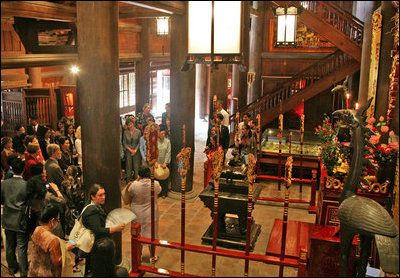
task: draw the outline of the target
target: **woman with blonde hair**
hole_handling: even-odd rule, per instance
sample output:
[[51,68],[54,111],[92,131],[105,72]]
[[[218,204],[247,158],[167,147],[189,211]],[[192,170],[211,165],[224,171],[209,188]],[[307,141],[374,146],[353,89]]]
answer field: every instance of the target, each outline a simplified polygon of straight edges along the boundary
[[75,143],[75,147],[78,154],[78,165],[82,170],[82,153],[81,136],[81,126],[78,126],[75,132],[75,139],[76,137]]

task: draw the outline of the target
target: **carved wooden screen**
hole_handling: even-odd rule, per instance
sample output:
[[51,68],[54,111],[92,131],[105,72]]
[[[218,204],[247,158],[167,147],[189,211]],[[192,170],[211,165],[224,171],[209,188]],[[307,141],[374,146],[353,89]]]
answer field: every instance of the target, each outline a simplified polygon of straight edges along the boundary
[[3,90],[1,93],[1,117],[3,121],[2,136],[13,136],[15,132],[14,130],[16,126],[20,124],[24,125],[24,113],[22,97],[22,93],[21,89],[15,89],[11,90]]
[[54,94],[54,90],[51,88],[37,88],[33,89],[25,89],[24,92],[25,121],[26,125],[29,123],[28,120],[30,116],[35,115],[38,117],[38,123],[44,125],[51,127],[55,130],[57,121],[56,114],[56,106]]

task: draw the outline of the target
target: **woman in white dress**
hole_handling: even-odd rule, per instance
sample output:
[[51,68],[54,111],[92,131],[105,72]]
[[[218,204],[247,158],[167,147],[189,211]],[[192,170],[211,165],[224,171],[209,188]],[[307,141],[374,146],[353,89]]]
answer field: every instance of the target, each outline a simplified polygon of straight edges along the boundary
[[75,147],[78,154],[78,165],[82,170],[82,153],[81,136],[81,126],[78,126],[78,127],[75,132],[75,139],[76,137],[75,143]]
[[[132,196],[131,210],[134,212],[137,217],[136,221],[141,224],[141,236],[144,237],[151,238],[151,184],[150,175],[151,173],[149,167],[145,166],[144,168],[143,166],[139,168],[137,180],[131,183],[128,189],[129,194]],[[161,187],[158,181],[154,180],[154,189],[155,217],[155,238],[158,238],[158,228],[159,214],[157,196],[161,191]],[[150,251],[150,244],[149,246],[148,246]],[[157,261],[157,255],[156,258]]]

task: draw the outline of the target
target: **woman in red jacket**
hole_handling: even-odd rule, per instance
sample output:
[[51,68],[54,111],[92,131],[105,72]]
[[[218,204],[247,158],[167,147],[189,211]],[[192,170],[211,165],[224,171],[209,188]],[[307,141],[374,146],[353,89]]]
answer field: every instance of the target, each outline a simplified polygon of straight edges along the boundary
[[32,166],[36,164],[40,163],[40,148],[39,144],[29,143],[27,147],[27,151],[25,153],[25,166],[23,176],[24,179],[27,180],[32,176],[31,169]]

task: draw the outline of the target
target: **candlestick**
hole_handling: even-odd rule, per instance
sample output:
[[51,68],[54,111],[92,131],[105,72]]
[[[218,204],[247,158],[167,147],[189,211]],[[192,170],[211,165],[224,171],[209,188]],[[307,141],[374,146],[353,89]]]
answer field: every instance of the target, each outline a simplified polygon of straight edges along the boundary
[[348,92],[346,95],[346,101],[347,109],[349,109],[349,103],[350,95]]
[[359,103],[356,103],[355,106],[355,110],[358,110],[359,108]]

